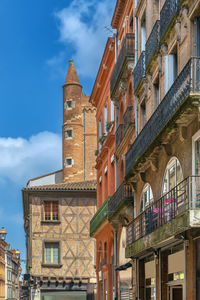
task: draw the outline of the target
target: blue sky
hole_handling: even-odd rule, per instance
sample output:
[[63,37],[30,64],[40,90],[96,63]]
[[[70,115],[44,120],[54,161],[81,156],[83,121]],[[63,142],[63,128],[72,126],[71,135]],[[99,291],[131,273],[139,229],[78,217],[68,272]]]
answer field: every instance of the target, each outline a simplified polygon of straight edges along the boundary
[[0,101],[1,105],[0,114],[0,189],[1,193],[0,204],[0,227],[4,226],[8,232],[7,241],[11,243],[12,247],[19,248],[24,259],[25,252],[22,209],[21,189],[26,183],[28,179],[61,168],[61,137],[62,115],[62,86],[65,80],[69,58],[73,59],[83,86],[83,91],[88,95],[90,94],[100,62],[107,38],[110,34],[104,27],[110,25],[115,3],[115,0],[31,0],[0,0]]

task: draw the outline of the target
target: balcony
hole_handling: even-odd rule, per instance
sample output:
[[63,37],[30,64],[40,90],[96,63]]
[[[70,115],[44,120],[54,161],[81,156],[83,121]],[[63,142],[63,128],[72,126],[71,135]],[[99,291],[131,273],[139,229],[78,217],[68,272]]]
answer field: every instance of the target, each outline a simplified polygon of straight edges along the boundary
[[145,55],[146,67],[147,69],[149,65],[152,59],[158,51],[159,50],[160,38],[160,22],[161,21],[157,20],[148,39],[146,43]]
[[117,129],[115,135],[115,147],[116,151],[119,146],[123,138],[124,134],[124,125],[122,124],[120,124]]
[[134,72],[134,87],[135,91],[136,91],[138,87],[139,87],[142,80],[145,76],[145,52],[144,50],[141,54],[139,59],[135,67]]
[[119,187],[112,197],[110,199],[108,203],[108,216],[109,220],[111,220],[113,215],[114,215],[125,206],[133,206],[133,198],[132,189],[130,185],[123,182]]
[[[166,95],[157,108],[142,130],[137,137],[134,143],[129,150],[126,155],[126,170],[125,168],[126,177],[130,175],[129,172],[134,169],[140,159],[146,155],[148,155],[148,149],[150,153],[154,145],[158,142],[158,138],[167,126],[174,124],[176,120],[180,114],[180,109],[183,105],[187,104],[187,100],[191,94],[193,95],[198,94],[198,99],[200,91],[200,75],[199,71],[200,67],[200,58],[191,58],[182,71],[176,79]],[[192,105],[192,101],[190,101],[189,105]],[[193,100],[195,103],[195,96]]]
[[158,200],[149,205],[143,212],[128,225],[127,230],[127,240],[126,257],[134,256],[141,252],[161,243],[172,236],[176,236],[182,232],[192,227],[200,227],[200,176],[192,176],[185,179]]
[[134,45],[134,41],[135,37],[133,33],[127,33],[122,43],[120,52],[117,59],[117,62],[112,73],[111,79],[110,82],[110,91],[112,100],[114,97],[115,99],[115,93],[117,89],[119,81],[124,77],[126,78],[127,76],[126,72],[124,72],[124,70],[128,63],[134,61],[134,50],[135,46]]
[[180,0],[166,0],[164,4],[160,13],[160,39],[161,41],[170,27],[170,24],[172,27],[173,23],[173,22],[176,16],[178,15],[179,5]]
[[104,202],[97,212],[95,214],[91,220],[90,223],[90,236],[93,236],[96,231],[104,221],[107,217],[108,211],[108,202],[110,198],[109,196]]

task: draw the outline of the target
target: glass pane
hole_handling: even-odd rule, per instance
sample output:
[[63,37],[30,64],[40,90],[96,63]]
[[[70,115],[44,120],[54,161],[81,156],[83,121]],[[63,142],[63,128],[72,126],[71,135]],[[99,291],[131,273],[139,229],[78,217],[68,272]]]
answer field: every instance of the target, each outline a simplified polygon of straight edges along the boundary
[[44,204],[45,216],[45,220],[50,220],[51,219],[50,215],[51,207],[51,202],[45,202]]
[[58,244],[55,244],[53,247],[53,263],[58,264],[59,262],[59,251]]
[[175,165],[173,165],[169,170],[169,190],[170,190],[176,186],[176,179],[175,174],[176,176],[175,171]]
[[45,263],[51,263],[51,246],[49,245],[45,245]]
[[195,175],[200,175],[200,139],[198,139],[195,143]]

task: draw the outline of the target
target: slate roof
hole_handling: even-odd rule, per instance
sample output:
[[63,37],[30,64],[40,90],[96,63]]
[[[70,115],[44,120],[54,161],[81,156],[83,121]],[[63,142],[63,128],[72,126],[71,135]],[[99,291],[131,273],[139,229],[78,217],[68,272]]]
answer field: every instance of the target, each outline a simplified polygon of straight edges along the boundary
[[93,181],[72,182],[57,184],[47,185],[35,186],[31,186],[23,188],[23,191],[96,191],[96,180],[91,180]]

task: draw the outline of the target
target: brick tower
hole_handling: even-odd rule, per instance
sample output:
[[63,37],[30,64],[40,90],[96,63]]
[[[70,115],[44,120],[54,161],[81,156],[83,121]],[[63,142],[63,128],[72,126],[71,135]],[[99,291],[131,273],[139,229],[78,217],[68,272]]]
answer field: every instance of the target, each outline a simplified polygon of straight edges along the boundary
[[63,86],[63,182],[72,182],[96,179],[95,164],[95,159],[94,152],[96,148],[96,128],[95,111],[89,102],[89,98],[82,91],[82,87],[79,80],[73,61],[70,59],[68,71],[65,83]]

